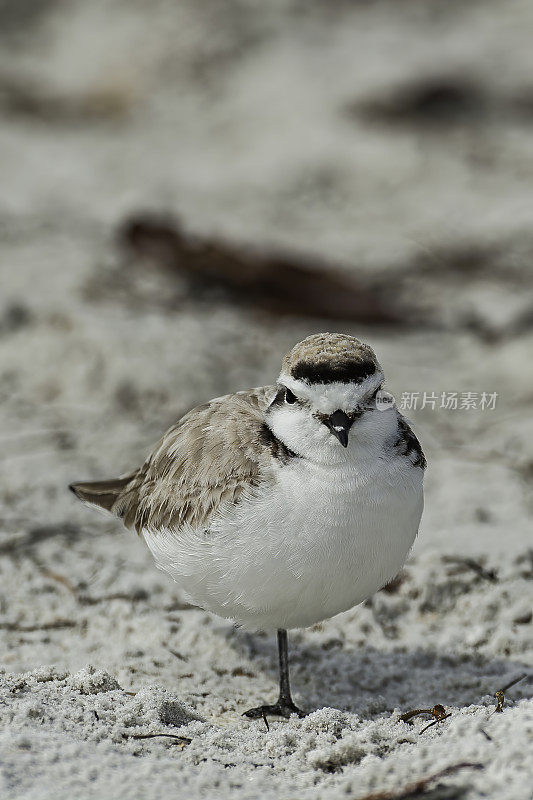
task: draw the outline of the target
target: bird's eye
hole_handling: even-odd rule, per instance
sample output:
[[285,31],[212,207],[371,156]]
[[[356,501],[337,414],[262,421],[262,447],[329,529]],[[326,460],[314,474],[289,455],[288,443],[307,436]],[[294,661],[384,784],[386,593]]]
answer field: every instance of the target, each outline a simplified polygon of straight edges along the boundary
[[297,398],[294,394],[290,389],[286,388],[285,391],[285,401],[290,404],[294,404],[295,403]]

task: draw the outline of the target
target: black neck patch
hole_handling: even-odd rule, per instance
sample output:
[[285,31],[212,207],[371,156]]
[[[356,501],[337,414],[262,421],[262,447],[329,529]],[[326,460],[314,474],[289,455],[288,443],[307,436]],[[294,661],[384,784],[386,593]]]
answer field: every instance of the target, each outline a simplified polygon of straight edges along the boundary
[[334,382],[347,383],[358,383],[376,372],[376,363],[371,359],[340,359],[336,361],[299,361],[291,371],[293,378],[311,383],[330,383]]
[[400,454],[409,458],[412,464],[425,470],[427,465],[426,459],[419,441],[404,417],[398,414],[398,437],[394,445]]
[[259,432],[260,442],[262,445],[270,449],[272,456],[284,464],[294,458],[298,457],[297,453],[296,453],[289,448],[279,439],[275,435],[266,423],[263,423]]

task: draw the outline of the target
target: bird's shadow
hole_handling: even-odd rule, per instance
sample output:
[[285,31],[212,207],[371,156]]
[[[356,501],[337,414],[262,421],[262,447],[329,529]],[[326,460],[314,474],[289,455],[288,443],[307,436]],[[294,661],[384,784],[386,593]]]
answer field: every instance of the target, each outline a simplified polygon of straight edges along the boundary
[[[358,648],[335,639],[321,643],[305,641],[305,635],[296,634],[290,638],[291,685],[296,703],[309,712],[325,707],[331,707],[355,713],[366,718],[399,708],[403,711],[419,708],[430,708],[439,703],[447,707],[461,707],[489,702],[487,696],[491,696],[515,678],[525,674],[526,678],[508,690],[509,701],[531,696],[533,674],[523,662],[487,657],[473,651],[456,652],[452,654],[423,648],[381,650],[366,644]],[[270,702],[278,680],[278,657],[275,636],[249,633],[234,627],[226,632],[228,642],[259,678],[263,674],[269,680],[256,687],[258,701]]]

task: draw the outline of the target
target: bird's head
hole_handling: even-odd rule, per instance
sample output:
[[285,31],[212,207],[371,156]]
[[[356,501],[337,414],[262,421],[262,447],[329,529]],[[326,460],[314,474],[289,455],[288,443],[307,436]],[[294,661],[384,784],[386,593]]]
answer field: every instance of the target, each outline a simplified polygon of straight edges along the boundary
[[354,337],[342,334],[323,333],[310,336],[294,346],[284,359],[277,384],[278,390],[267,412],[267,423],[276,436],[297,454],[318,461],[333,463],[344,460],[357,440],[361,446],[378,429],[391,426],[390,416],[385,411],[387,419],[376,420],[376,396],[383,386],[384,375],[372,348]]

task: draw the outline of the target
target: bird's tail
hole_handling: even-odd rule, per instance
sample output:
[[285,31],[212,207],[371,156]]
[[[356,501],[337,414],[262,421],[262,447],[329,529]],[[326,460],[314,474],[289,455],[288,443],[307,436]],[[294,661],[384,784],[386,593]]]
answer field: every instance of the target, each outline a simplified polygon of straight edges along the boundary
[[88,482],[76,482],[69,485],[69,489],[83,502],[89,505],[110,513],[114,513],[114,508],[115,504],[120,497],[127,486],[135,475],[135,472],[128,475],[117,479]]

